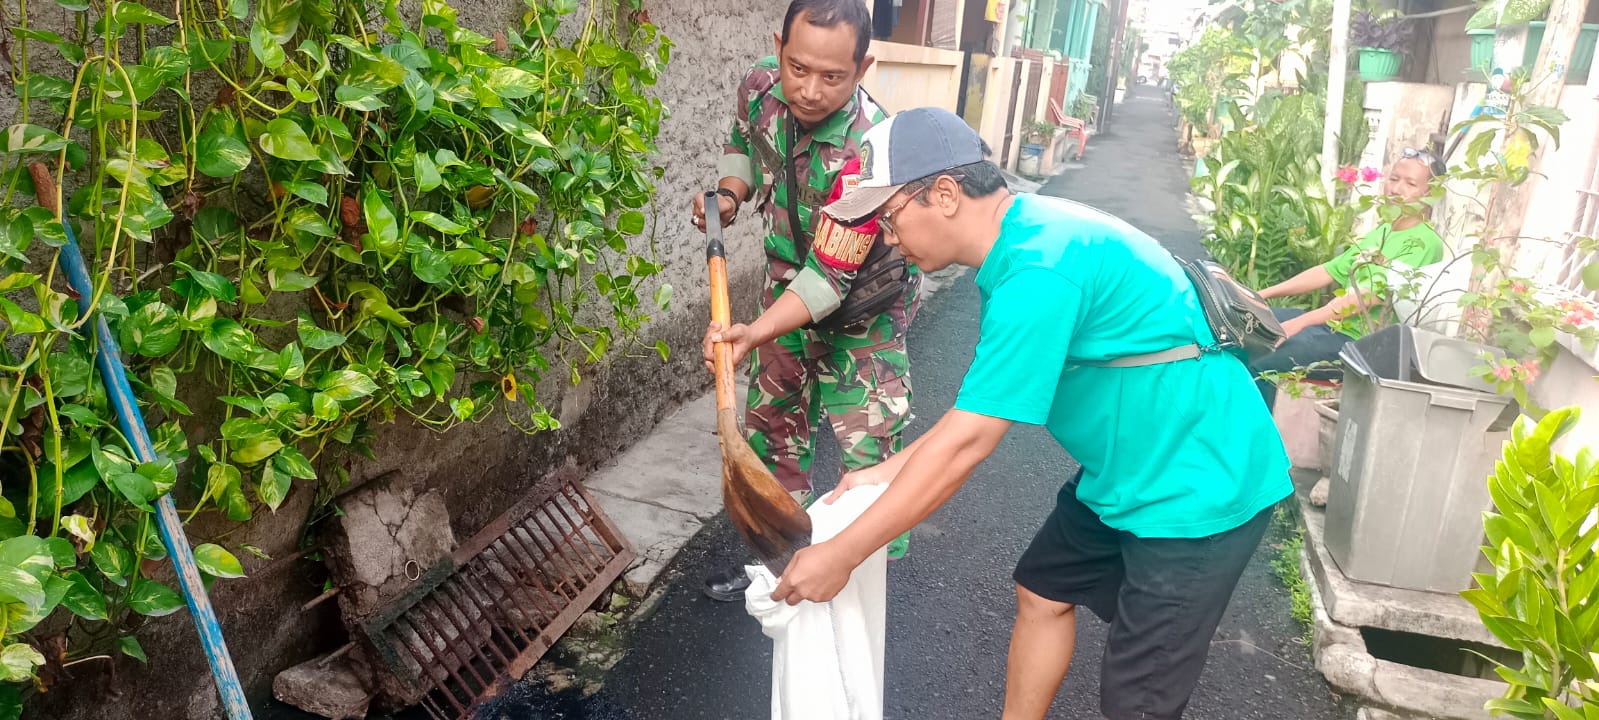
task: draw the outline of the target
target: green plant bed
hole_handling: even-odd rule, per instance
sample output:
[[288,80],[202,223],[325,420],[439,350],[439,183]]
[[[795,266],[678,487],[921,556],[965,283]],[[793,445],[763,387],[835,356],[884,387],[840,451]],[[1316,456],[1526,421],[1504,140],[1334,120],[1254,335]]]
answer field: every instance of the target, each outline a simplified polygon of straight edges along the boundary
[[1359,72],[1361,79],[1367,82],[1381,82],[1393,80],[1398,74],[1401,64],[1402,56],[1393,51],[1375,48],[1358,48]]

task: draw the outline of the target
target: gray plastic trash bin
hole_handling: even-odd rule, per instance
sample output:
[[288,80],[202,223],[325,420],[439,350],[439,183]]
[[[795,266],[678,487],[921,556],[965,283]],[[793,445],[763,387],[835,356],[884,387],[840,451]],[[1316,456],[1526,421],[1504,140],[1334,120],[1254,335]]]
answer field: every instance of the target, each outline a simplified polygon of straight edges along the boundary
[[1469,588],[1483,539],[1482,514],[1491,504],[1486,481],[1507,437],[1501,420],[1510,398],[1469,389],[1380,378],[1370,369],[1376,364],[1361,358],[1358,344],[1345,349],[1345,380],[1341,391],[1337,433],[1329,475],[1330,489],[1326,515],[1326,547],[1345,575],[1354,580],[1409,589],[1453,593]]

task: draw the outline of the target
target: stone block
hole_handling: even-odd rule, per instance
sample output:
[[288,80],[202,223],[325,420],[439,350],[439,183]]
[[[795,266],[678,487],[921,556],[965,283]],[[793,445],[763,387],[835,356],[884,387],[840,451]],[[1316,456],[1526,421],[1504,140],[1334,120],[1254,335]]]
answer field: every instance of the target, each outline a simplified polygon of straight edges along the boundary
[[369,616],[406,591],[423,572],[450,554],[456,545],[447,508],[439,490],[421,491],[412,483],[403,481],[401,475],[395,474],[363,487],[341,499],[340,504],[343,514],[331,524],[328,559],[335,585],[341,589],[339,601],[348,619],[357,620]]
[[310,713],[334,720],[365,719],[371,697],[353,663],[348,656],[329,659],[328,654],[281,671],[273,680],[273,696],[280,701]]

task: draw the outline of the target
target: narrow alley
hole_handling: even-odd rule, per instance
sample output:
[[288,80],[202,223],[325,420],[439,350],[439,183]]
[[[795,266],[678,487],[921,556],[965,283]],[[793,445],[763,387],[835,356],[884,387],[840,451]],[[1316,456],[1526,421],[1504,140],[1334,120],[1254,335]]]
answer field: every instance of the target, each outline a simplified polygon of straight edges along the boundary
[[[894,719],[995,717],[1002,703],[1004,666],[1014,603],[1010,569],[1046,513],[1073,463],[1039,427],[1018,427],[953,500],[913,532],[909,556],[890,565],[885,717]],[[771,644],[740,604],[718,604],[700,595],[700,579],[743,558],[745,552],[725,520],[718,520],[692,541],[662,578],[670,585],[657,609],[633,631],[626,657],[607,675],[602,692],[578,703],[523,686],[485,717],[508,720],[563,718],[594,720],[712,720],[762,717],[769,705]],[[1275,532],[1258,551],[1218,632],[1206,671],[1186,715],[1197,720],[1291,718],[1329,720],[1353,718],[1354,708],[1341,704],[1318,674],[1289,610],[1290,597],[1270,569],[1279,547]],[[1040,191],[1085,202],[1124,217],[1184,257],[1202,253],[1197,228],[1183,210],[1187,174],[1173,143],[1174,113],[1159,89],[1140,87],[1116,110],[1113,133],[1093,137],[1083,163],[1052,179]],[[969,272],[950,281],[927,302],[912,329],[910,343],[915,390],[912,438],[926,430],[952,403],[977,338],[977,291]],[[1098,719],[1098,666],[1107,625],[1085,612],[1080,617],[1076,661],[1050,717]],[[837,483],[838,452],[825,432],[816,464],[818,488]]]

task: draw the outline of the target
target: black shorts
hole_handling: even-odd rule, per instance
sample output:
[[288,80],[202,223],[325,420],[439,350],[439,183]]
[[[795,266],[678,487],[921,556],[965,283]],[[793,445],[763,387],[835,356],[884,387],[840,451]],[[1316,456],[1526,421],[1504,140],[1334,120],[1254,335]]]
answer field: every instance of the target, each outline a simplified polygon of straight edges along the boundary
[[1018,585],[1047,599],[1086,607],[1111,624],[1101,671],[1101,713],[1110,720],[1178,720],[1201,674],[1213,636],[1240,577],[1270,524],[1273,508],[1268,508],[1240,527],[1208,537],[1192,539],[1145,539],[1109,527],[1076,497],[1075,481],[1060,490],[1056,507],[1020,559],[1013,576]]

